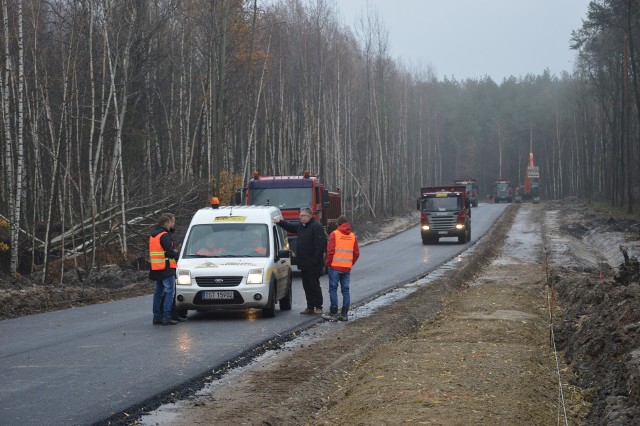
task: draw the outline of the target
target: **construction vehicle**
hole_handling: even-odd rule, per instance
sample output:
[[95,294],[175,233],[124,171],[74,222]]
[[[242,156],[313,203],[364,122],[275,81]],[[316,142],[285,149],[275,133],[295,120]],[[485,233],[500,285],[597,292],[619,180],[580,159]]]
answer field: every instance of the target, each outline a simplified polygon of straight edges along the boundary
[[504,201],[510,203],[513,201],[513,191],[512,184],[510,180],[504,180],[495,180],[492,185],[491,199],[493,203],[498,203]]
[[529,161],[526,172],[525,182],[523,187],[522,196],[522,201],[531,201],[534,203],[539,203],[540,199],[539,190],[539,167],[534,165],[534,159],[533,152],[530,152],[529,157]]
[[459,243],[465,243],[471,240],[471,210],[466,187],[461,185],[454,186],[438,186],[421,188],[421,194],[417,201],[417,208],[421,213],[421,224],[420,229],[423,245],[438,243],[441,237],[457,237]]
[[[330,191],[319,180],[317,176],[313,176],[306,170],[301,176],[260,176],[258,172],[254,172],[253,177],[245,187],[236,191],[236,204],[263,206],[274,206],[279,208],[282,213],[283,219],[291,223],[299,222],[299,212],[301,208],[310,208],[315,218],[324,228],[328,234],[337,228],[337,219],[341,214],[341,195],[340,190]],[[291,264],[296,265],[296,235],[288,233],[289,248],[292,252]]]
[[466,186],[467,196],[472,207],[478,207],[478,192],[477,179],[473,178],[468,179],[458,180],[453,181],[455,186],[462,185]]

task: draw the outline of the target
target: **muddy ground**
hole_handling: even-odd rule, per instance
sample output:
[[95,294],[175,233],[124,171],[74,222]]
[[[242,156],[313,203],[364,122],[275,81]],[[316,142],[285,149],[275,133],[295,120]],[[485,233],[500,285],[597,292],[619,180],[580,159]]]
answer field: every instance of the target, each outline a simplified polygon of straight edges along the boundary
[[[111,418],[113,424],[230,425],[381,425],[420,424],[437,425],[500,424],[640,425],[640,293],[640,266],[635,258],[638,251],[639,224],[597,213],[576,200],[511,206],[492,231],[468,253],[453,260],[460,266],[433,280],[421,280],[404,286],[412,294],[365,317],[366,306],[356,307],[349,323],[320,323],[277,350],[270,351],[243,369],[212,372],[217,379],[188,399],[175,398],[176,405],[164,405],[150,413],[129,413]],[[67,304],[57,301],[56,286],[49,286],[52,292],[37,290],[33,298],[31,283],[14,281],[9,292],[4,284],[0,308],[4,318],[31,312],[7,306],[23,302],[33,312]],[[114,291],[147,294],[152,290],[145,271],[117,270],[105,275],[102,285],[85,283],[82,290],[100,300],[119,297]],[[122,276],[113,286],[112,274]],[[90,303],[86,296],[76,304]],[[398,222],[387,227],[392,233]],[[48,301],[39,307],[35,300]]]

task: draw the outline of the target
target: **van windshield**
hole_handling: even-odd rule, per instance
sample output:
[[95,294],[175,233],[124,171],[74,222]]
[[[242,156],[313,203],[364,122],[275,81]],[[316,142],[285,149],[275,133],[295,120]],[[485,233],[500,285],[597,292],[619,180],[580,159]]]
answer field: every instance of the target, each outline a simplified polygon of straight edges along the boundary
[[240,257],[268,257],[270,253],[268,230],[268,226],[264,224],[215,223],[211,224],[196,225],[192,227],[185,245],[183,257],[188,258],[204,257],[209,258]]

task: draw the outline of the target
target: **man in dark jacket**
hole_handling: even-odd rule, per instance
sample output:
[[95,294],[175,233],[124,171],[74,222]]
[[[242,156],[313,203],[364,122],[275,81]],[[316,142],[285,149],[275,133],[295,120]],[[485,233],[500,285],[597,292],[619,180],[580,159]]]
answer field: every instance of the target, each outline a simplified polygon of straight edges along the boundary
[[321,224],[314,219],[311,209],[307,208],[300,209],[300,223],[293,224],[275,217],[274,222],[287,231],[297,234],[296,250],[297,266],[301,273],[302,281],[307,303],[307,308],[300,314],[322,314],[323,297],[321,291],[319,278],[321,271],[324,266],[324,253],[326,246],[326,238],[324,230]]
[[175,272],[177,265],[179,254],[174,248],[174,243],[172,234],[175,230],[175,216],[169,213],[165,213],[160,216],[157,226],[152,230],[149,241],[150,267],[150,271],[149,278],[155,281],[155,289],[153,301],[153,324],[174,325],[179,321],[172,319],[172,306],[174,301],[175,289]]

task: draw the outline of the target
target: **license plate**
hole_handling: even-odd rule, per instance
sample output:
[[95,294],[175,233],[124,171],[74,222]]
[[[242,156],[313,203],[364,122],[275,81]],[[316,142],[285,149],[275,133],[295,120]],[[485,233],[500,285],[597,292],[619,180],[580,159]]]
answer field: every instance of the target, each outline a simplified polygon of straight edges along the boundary
[[226,300],[230,300],[234,299],[234,295],[233,291],[204,291],[202,297],[205,300],[218,300],[222,299]]
[[439,233],[438,231],[439,235],[447,235],[448,233],[448,231],[439,231]]

